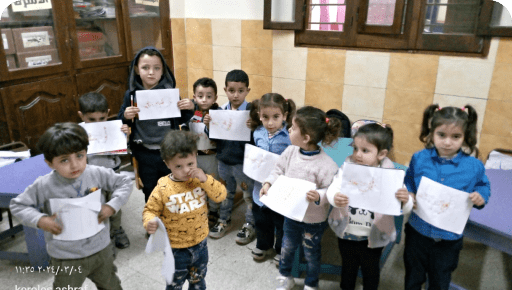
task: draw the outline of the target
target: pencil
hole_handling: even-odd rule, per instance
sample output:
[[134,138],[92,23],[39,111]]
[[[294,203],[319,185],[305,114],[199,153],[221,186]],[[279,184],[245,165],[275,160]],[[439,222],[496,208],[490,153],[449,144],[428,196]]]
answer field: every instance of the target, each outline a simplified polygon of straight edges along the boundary
[[[131,97],[131,105],[133,108],[133,95],[129,96]],[[133,122],[134,120],[132,117],[131,121]]]

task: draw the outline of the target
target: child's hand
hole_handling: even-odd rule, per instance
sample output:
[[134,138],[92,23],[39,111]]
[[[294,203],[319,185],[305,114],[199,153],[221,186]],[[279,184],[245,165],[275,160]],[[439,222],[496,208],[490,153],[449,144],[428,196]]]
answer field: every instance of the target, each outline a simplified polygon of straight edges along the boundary
[[191,99],[185,98],[186,99],[179,100],[177,104],[179,109],[182,110],[192,110],[194,109],[194,105]]
[[158,223],[155,219],[155,221],[152,220],[147,223],[146,230],[148,234],[154,234],[156,231],[158,227]]
[[125,109],[124,116],[126,120],[135,118],[140,110],[138,107],[130,106]]
[[54,214],[50,217],[48,216],[44,216],[40,218],[37,224],[37,227],[47,232],[49,232],[55,235],[59,235],[62,231],[62,228],[56,220],[57,216],[58,215]]
[[98,215],[98,224],[99,224],[114,214],[115,214],[115,210],[110,206],[106,204],[103,204],[100,211]]
[[208,114],[206,114],[203,119],[203,123],[207,126],[209,127],[209,124],[211,121],[212,120],[210,115]]
[[349,200],[348,196],[345,195],[340,193],[341,192],[337,192],[334,196],[334,203],[336,207],[345,207],[349,204]]
[[267,194],[268,190],[270,187],[271,186],[270,183],[266,182],[267,183],[264,183],[260,191],[260,197]]
[[404,204],[406,204],[408,202],[409,198],[409,193],[406,188],[400,188],[395,194],[395,196],[398,200]]
[[188,174],[188,175],[191,179],[196,178],[198,178],[201,183],[203,183],[207,181],[207,177],[203,170],[200,168],[195,168],[191,170],[190,170]]
[[315,190],[311,190],[307,192],[307,194],[306,199],[310,202],[315,202],[320,201],[320,194]]
[[469,197],[473,203],[475,205],[480,206],[485,204],[485,201],[479,193],[475,191],[469,195]]
[[121,128],[121,131],[128,136],[130,133],[130,129],[127,124],[123,124]]

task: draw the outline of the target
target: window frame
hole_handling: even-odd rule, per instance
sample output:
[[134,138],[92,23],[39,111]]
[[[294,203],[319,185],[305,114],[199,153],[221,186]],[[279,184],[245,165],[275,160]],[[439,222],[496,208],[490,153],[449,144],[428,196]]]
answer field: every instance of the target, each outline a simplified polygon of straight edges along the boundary
[[272,0],[264,0],[264,29],[289,30],[300,30],[304,25],[305,16],[304,18],[304,12],[306,5],[306,0],[295,0],[295,22],[279,22],[271,21],[272,11]]
[[[484,0],[483,6],[481,12],[477,28],[477,34],[483,36],[511,37],[512,37],[512,27],[491,27],[490,24],[492,19],[492,15],[494,7],[496,1],[488,0]],[[510,10],[509,13],[512,13]],[[502,8],[505,9],[505,7]]]

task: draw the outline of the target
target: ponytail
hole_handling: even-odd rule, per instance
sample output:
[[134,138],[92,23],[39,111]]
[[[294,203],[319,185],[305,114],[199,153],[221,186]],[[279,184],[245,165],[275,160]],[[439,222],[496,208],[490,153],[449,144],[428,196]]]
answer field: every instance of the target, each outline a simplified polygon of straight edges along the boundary
[[341,134],[342,125],[340,120],[336,118],[328,118],[326,117],[327,128],[326,128],[324,137],[322,140],[322,145],[325,146],[330,146],[334,145],[337,141]]
[[468,104],[464,108],[466,109],[468,117],[467,120],[465,128],[464,137],[464,141],[468,147],[470,152],[468,153],[470,154],[474,152],[474,151],[479,152],[478,151],[477,147],[476,149],[477,137],[477,123],[478,117],[476,111],[472,106]]
[[259,116],[259,109],[260,99],[259,101],[258,99],[251,102],[250,113],[250,123],[251,131],[254,131],[258,126],[262,125],[262,123]]
[[287,113],[286,124],[287,122],[287,129],[291,128],[292,124],[293,117],[295,116],[296,108],[296,106],[293,100],[291,99],[286,99],[283,113]]
[[433,128],[431,128],[432,124],[432,121],[434,113],[438,110],[440,110],[440,108],[438,104],[432,104],[426,108],[423,114],[423,117],[421,131],[419,138],[422,143],[428,144],[432,142],[431,138],[430,137],[430,133]]

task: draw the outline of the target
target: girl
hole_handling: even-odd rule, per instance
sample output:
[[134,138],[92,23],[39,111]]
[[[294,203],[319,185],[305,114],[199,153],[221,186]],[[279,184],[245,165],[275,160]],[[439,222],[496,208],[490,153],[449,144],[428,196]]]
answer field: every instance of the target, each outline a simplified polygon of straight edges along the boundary
[[[328,221],[331,227],[338,237],[338,245],[342,260],[342,267],[340,288],[344,290],[355,288],[358,271],[360,266],[363,274],[363,286],[365,290],[378,288],[380,273],[379,263],[383,248],[390,242],[395,240],[396,232],[393,216],[376,213],[364,209],[350,207],[348,197],[338,191],[340,182],[339,180],[342,176],[342,167],[327,192],[327,198],[334,207]],[[378,123],[372,121],[356,129],[359,122],[354,123],[353,130],[353,154],[347,157],[346,161],[362,165],[386,168],[394,168],[394,164],[387,156],[392,147],[393,137],[393,131],[389,126]],[[413,207],[413,198],[409,198],[407,190],[403,187],[395,193],[396,198],[404,204],[403,211],[408,213]]]
[[[291,144],[287,126],[292,123],[293,116],[295,113],[295,103],[290,99],[286,100],[279,94],[273,93],[269,93],[262,96],[260,100],[253,101],[251,105],[251,130],[254,130],[253,136],[256,146],[273,153],[280,154]],[[265,206],[259,201],[259,194],[262,187],[261,183],[255,181],[254,185],[252,209],[255,220],[256,234],[257,241],[256,246],[252,251],[253,260],[260,261],[266,259],[266,254],[269,249],[274,248],[276,253],[274,260],[277,265],[279,265],[283,233],[283,227],[284,217]],[[274,244],[274,232],[275,234],[275,247]]]
[[[406,174],[405,183],[409,191],[415,194],[420,184],[421,177],[424,176],[436,182],[468,193],[468,197],[477,209],[481,209],[487,203],[490,196],[490,184],[485,174],[484,165],[477,159],[468,155],[475,151],[477,128],[477,114],[473,107],[468,105],[462,108],[448,107],[442,108],[436,104],[428,106],[424,112],[420,138],[426,148],[414,154]],[[405,274],[405,289],[420,290],[428,275],[429,289],[449,289],[451,274],[457,267],[459,255],[462,245],[462,234],[458,234],[437,228],[423,220],[413,211],[405,228],[406,239],[404,252]]]
[[[309,106],[298,110],[292,122],[292,126],[289,131],[292,145],[283,152],[274,168],[262,187],[260,195],[266,194],[271,185],[281,175],[305,180],[315,183],[318,189],[326,189],[331,183],[338,168],[336,164],[318,145],[321,140],[323,145],[330,145],[336,141],[340,135],[341,123],[337,118],[328,119],[322,110]],[[307,199],[310,203],[302,223],[285,217],[283,228],[284,234],[282,244],[277,290],[289,290],[295,285],[294,280],[291,274],[295,253],[299,244],[303,244],[308,266],[304,289],[317,289],[318,285],[321,262],[321,239],[327,224],[326,220],[330,204],[316,190],[312,190],[307,193]]]

